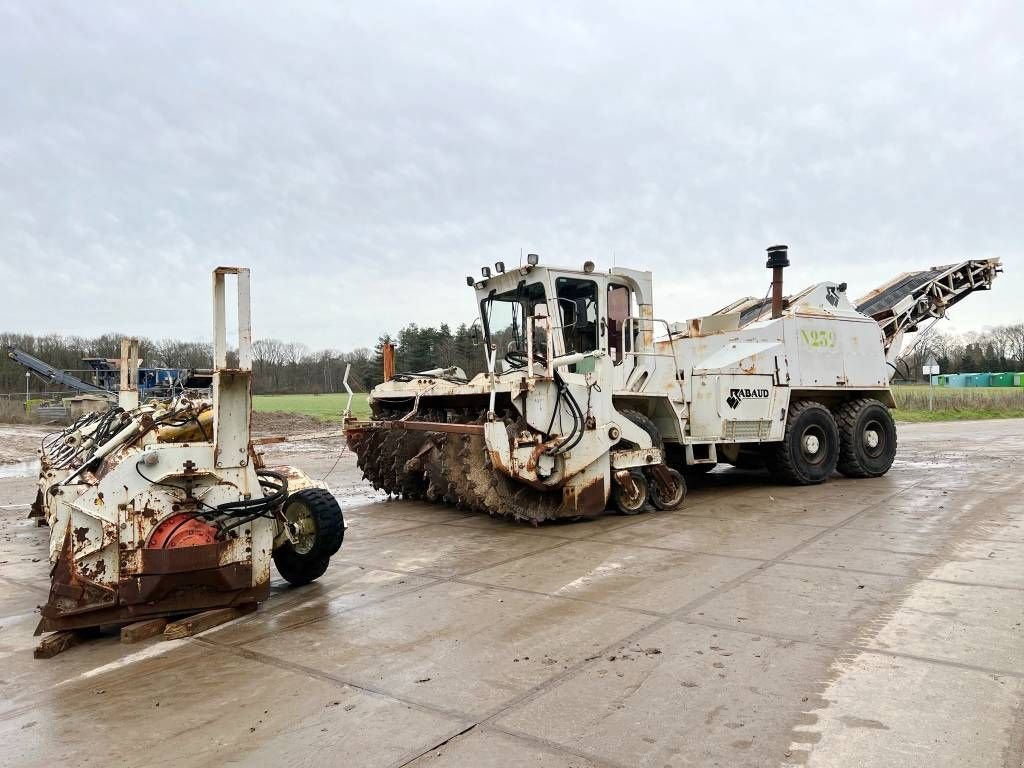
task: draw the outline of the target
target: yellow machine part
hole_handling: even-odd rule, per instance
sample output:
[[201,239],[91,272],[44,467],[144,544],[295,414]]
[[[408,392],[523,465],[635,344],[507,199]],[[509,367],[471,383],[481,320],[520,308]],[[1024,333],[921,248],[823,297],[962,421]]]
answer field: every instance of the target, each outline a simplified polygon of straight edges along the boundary
[[198,418],[180,426],[164,425],[159,427],[157,431],[157,440],[161,443],[172,443],[202,441],[212,440],[213,430],[213,408],[208,408],[199,414]]

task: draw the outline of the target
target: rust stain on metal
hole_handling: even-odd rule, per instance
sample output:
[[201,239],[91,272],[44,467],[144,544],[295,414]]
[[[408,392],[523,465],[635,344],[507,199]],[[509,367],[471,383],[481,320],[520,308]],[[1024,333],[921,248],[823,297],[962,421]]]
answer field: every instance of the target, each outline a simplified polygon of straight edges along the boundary
[[587,516],[597,516],[602,514],[608,504],[603,479],[599,478],[577,490],[575,496],[575,514]]

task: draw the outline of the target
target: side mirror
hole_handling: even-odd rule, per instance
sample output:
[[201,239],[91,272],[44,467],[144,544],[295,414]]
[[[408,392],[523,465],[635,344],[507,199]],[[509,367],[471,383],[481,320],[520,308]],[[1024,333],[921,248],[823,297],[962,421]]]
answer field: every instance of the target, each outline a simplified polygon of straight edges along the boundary
[[578,311],[577,302],[572,299],[561,297],[556,300],[562,312],[563,322],[566,318],[566,307],[570,307],[571,317],[571,321],[563,323],[559,328],[563,329],[568,328],[572,328],[576,326],[579,318]]
[[486,342],[486,338],[483,327],[482,322],[480,317],[476,317],[470,327],[471,330],[475,329],[477,333],[471,334],[472,344],[474,347]]

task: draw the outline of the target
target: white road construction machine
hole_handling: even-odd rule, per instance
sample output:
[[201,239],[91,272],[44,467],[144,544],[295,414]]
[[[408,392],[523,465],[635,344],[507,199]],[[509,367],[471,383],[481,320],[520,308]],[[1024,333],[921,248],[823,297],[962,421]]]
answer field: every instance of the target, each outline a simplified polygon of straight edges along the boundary
[[975,290],[989,288],[1000,268],[998,260],[970,261],[901,276],[856,304],[848,300],[846,283],[822,282],[786,298],[781,275],[789,263],[787,246],[769,247],[767,265],[773,275],[771,299],[744,299],[710,315],[675,324],[655,317],[651,273],[619,267],[599,273],[590,261],[580,270],[541,266],[535,254],[520,268],[483,267],[481,279],[466,278],[476,293],[487,357],[487,371],[469,379],[455,367],[395,375],[371,392],[372,421],[347,423],[347,436],[366,478],[378,488],[405,497],[442,500],[475,510],[534,522],[599,514],[612,504],[622,513],[635,514],[650,504],[659,509],[675,509],[686,494],[685,476],[707,471],[721,461],[740,466],[765,465],[777,481],[799,484],[822,483],[836,470],[849,477],[876,477],[888,472],[897,450],[889,367],[904,335]]
[[[245,607],[268,597],[272,559],[285,580],[300,585],[320,577],[343,542],[344,522],[338,502],[325,486],[292,467],[265,468],[250,439],[252,370],[248,269],[223,267],[214,271],[214,369],[212,398],[185,393],[167,401],[151,400],[140,406],[137,385],[138,341],[126,339],[122,346],[119,403],[102,413],[91,413],[43,440],[37,498],[32,513],[50,526],[51,589],[37,632],[113,625],[222,607]],[[237,363],[229,366],[226,330],[225,281],[229,274],[237,277],[239,331]]]

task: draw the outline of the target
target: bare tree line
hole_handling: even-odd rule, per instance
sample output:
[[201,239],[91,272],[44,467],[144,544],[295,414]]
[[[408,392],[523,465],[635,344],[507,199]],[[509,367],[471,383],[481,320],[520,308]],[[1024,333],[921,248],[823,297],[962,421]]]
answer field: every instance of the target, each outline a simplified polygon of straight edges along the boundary
[[[364,348],[345,353],[334,350],[311,351],[303,344],[264,339],[254,342],[254,390],[259,393],[294,392],[344,392],[342,382],[346,365],[351,363],[350,386],[359,391],[371,385],[372,353]],[[25,369],[7,358],[7,348],[16,347],[60,369],[77,372],[79,377],[89,381],[89,369],[82,359],[91,357],[117,359],[120,353],[121,334],[107,334],[94,338],[54,334],[39,336],[24,334],[0,333],[0,392],[25,393]],[[154,340],[143,338],[140,342],[140,353],[146,367],[209,369],[212,365],[212,347],[211,343],[170,339]],[[51,391],[55,387],[33,376],[29,381],[30,392]]]
[[1024,323],[991,327],[975,332],[968,332],[960,335],[944,333],[936,329],[919,342],[908,362],[911,368],[909,378],[916,380],[923,378],[922,367],[930,359],[934,358],[943,373],[994,372],[1024,372]]
[[[436,328],[408,324],[395,335],[381,335],[375,349],[359,348],[346,352],[334,349],[312,350],[303,343],[261,338],[253,343],[254,390],[258,393],[325,393],[345,391],[342,382],[346,367],[350,365],[349,384],[356,391],[367,391],[382,381],[382,344],[395,343],[397,371],[415,371],[437,366],[457,366],[471,376],[484,369],[484,355],[477,330],[462,324],[453,331],[446,324]],[[920,381],[922,364],[934,356],[943,372],[1000,371],[1024,371],[1024,322],[955,335],[934,331],[923,339],[900,372],[907,378]],[[118,358],[122,335],[109,333],[95,338],[54,334],[39,336],[3,332],[0,336],[0,349],[15,346],[59,368],[74,371],[84,371],[83,357]],[[169,339],[157,340],[141,339],[141,353],[145,364],[152,367],[209,368],[212,364],[212,348],[210,343]],[[25,392],[25,370],[2,355],[0,359],[0,392],[21,393]],[[30,381],[31,392],[39,392],[51,388],[34,377]]]

